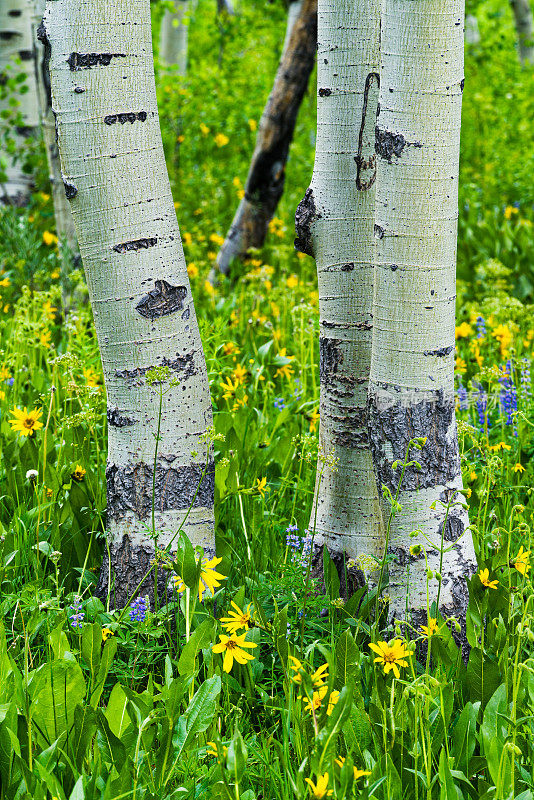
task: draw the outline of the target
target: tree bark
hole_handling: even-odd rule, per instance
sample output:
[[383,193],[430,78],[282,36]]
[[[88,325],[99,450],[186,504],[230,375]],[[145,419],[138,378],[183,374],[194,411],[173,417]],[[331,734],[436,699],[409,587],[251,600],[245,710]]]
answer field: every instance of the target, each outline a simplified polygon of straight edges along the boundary
[[[206,369],[164,157],[157,109],[152,53],[149,0],[49,0],[40,34],[49,50],[52,98],[65,191],[71,205],[87,280],[104,370],[108,400],[107,527],[114,581],[113,601],[120,607],[135,590],[140,566],[153,551],[152,513],[160,547],[169,543],[181,524],[193,543],[214,551],[213,506],[214,471],[201,438],[212,420]],[[173,382],[151,384],[149,370],[165,366]],[[107,571],[102,570],[100,592],[107,586]],[[151,577],[141,591],[155,583]]]
[[317,264],[320,314],[320,447],[323,454],[338,459],[333,467],[330,458],[319,459],[310,528],[315,530],[315,543],[320,547],[325,545],[338,562],[344,552],[348,557],[371,556],[381,557],[383,548],[382,520],[368,436],[368,384],[371,358],[376,160],[374,142],[379,86],[379,46],[380,24],[379,8],[373,0],[320,0],[318,11],[318,112],[315,164],[310,186],[296,213],[297,249],[314,256]]
[[[4,173],[5,178],[0,184],[0,200],[4,203],[24,207],[29,201],[33,185],[32,176],[24,171],[24,150],[30,139],[37,135],[39,123],[37,105],[37,94],[32,31],[33,10],[31,0],[1,0],[0,7],[0,110],[13,110],[9,102],[14,99],[17,103],[15,110],[20,117],[20,124],[13,126],[11,117],[2,122],[9,125],[8,135],[14,145],[13,149],[2,146],[3,156],[0,171]],[[16,89],[10,90],[6,85],[7,77],[14,77],[23,72],[26,76],[24,84],[18,83]],[[20,65],[15,63],[15,59],[20,59]],[[20,91],[23,86],[28,90],[24,92]]]
[[[403,509],[392,520],[387,552],[395,558],[390,565],[389,592],[393,616],[404,617],[411,609],[426,615],[427,581],[424,554],[410,555],[409,546],[420,540],[426,548],[429,568],[442,574],[441,590],[436,579],[429,582],[430,602],[439,599],[442,612],[464,614],[467,601],[465,579],[476,566],[466,510],[456,505],[446,513],[445,507],[462,485],[456,429],[453,372],[454,355],[455,275],[458,205],[458,172],[463,71],[463,33],[464,11],[462,0],[421,0],[416,5],[399,0],[383,0],[382,13],[380,110],[375,143],[378,163],[376,209],[376,260],[370,395],[370,435],[378,483],[396,494],[401,469],[393,467],[396,460],[404,461],[409,441],[415,437],[428,437],[422,450],[409,453],[421,464],[421,470],[407,468],[398,497]],[[438,550],[431,548],[423,538],[413,539],[409,535],[418,528]],[[441,546],[449,547],[463,533],[464,538],[440,559]],[[383,502],[383,515],[387,520],[391,506]]]
[[186,74],[187,67],[189,22],[188,18],[189,6],[189,0],[175,0],[175,12],[166,11],[161,22],[159,56],[162,67],[175,67],[178,75],[182,76]]
[[299,108],[314,64],[317,38],[317,0],[303,0],[299,15],[296,19],[276,75],[274,85],[260,122],[256,143],[245,187],[245,194],[239,205],[224,243],[218,253],[217,267],[224,274],[228,274],[233,259],[243,259],[250,247],[261,247],[265,239],[269,225],[284,189],[285,167]]
[[532,8],[529,0],[510,0],[512,10],[517,34],[520,60],[522,65],[534,64],[534,25]]
[[70,255],[75,261],[79,259],[78,244],[70,206],[65,194],[61,172],[59,153],[56,139],[55,120],[52,108],[52,101],[48,68],[49,53],[47,49],[39,39],[37,33],[45,11],[45,0],[35,0],[34,5],[33,35],[36,58],[36,66],[38,107],[42,133],[46,153],[49,177],[54,208],[56,231],[59,241],[60,249],[66,243]]
[[235,13],[233,4],[231,0],[217,0],[217,13],[226,13],[230,15],[234,15]]

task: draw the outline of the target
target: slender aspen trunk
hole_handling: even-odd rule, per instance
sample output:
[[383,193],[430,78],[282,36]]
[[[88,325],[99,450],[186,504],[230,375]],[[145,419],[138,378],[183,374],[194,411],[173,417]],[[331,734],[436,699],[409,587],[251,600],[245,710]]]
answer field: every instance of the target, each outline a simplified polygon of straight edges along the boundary
[[[6,148],[2,142],[2,161],[0,171],[4,173],[4,179],[0,181],[0,198],[2,202],[22,207],[28,203],[33,185],[32,176],[24,171],[24,158],[23,151],[29,140],[37,134],[39,122],[37,104],[37,93],[32,32],[33,9],[31,0],[0,0],[0,110],[11,109],[11,101],[15,100],[17,104],[15,108],[20,123],[16,126],[10,126],[9,135],[12,147]],[[8,77],[14,77],[23,72],[26,76],[23,84],[17,84],[18,89],[13,91],[7,89],[5,83]],[[23,86],[27,91],[20,92]]]
[[373,0],[320,0],[318,10],[318,113],[315,163],[311,184],[296,212],[297,249],[314,256],[317,263],[320,313],[320,446],[322,453],[337,458],[337,465],[333,468],[319,459],[314,507],[309,528],[316,526],[315,544],[326,545],[338,562],[344,553],[353,558],[364,555],[381,557],[383,548],[382,521],[367,430],[368,383],[371,359],[376,158],[374,149],[379,85],[379,9]]
[[234,7],[232,1],[233,0],[217,0],[217,9],[218,13],[224,12],[230,15],[234,15],[235,13]]
[[175,8],[174,12],[166,10],[161,22],[159,56],[161,64],[167,67],[175,67],[178,75],[185,76],[187,68],[189,18],[189,0],[175,0]]
[[286,31],[282,49],[282,55],[287,48],[292,31],[296,21],[301,11],[303,0],[292,0],[288,6],[287,14]]
[[534,27],[533,14],[530,0],[510,0],[512,10],[518,39],[519,54],[521,65],[534,64]]
[[[370,399],[370,434],[378,483],[395,495],[401,470],[392,465],[397,460],[404,461],[409,439],[427,437],[423,450],[412,450],[410,455],[420,463],[422,469],[407,468],[398,497],[403,509],[393,518],[389,540],[391,609],[395,617],[405,617],[407,608],[426,616],[427,582],[424,555],[410,555],[409,546],[420,540],[426,549],[429,568],[444,575],[440,591],[441,612],[464,614],[467,601],[465,578],[474,570],[474,549],[469,532],[440,559],[441,540],[446,548],[467,530],[467,511],[456,505],[446,515],[445,506],[462,485],[456,427],[453,374],[459,142],[463,77],[463,34],[464,12],[462,0],[420,0],[408,4],[402,0],[383,0],[382,11],[380,111],[375,135],[378,166],[376,208],[376,261]],[[429,582],[430,602],[437,600],[439,583],[434,579]],[[421,538],[409,538],[416,528],[432,541],[437,551]],[[384,515],[387,520],[390,506],[384,502]]]
[[57,235],[61,246],[65,243],[74,259],[79,259],[77,238],[69,202],[66,197],[62,179],[58,147],[56,139],[55,120],[52,108],[52,102],[48,69],[49,53],[37,36],[37,32],[45,11],[45,0],[34,0],[34,18],[33,25],[37,83],[38,105],[42,134],[46,153],[49,177],[53,201]]
[[317,0],[303,0],[299,15],[296,19],[276,75],[274,85],[260,122],[254,151],[245,187],[245,195],[239,205],[228,233],[218,255],[217,266],[222,273],[228,274],[233,259],[243,259],[250,247],[261,247],[265,239],[269,225],[283,192],[285,176],[285,167],[298,113],[314,63],[317,37]]
[[[52,98],[66,195],[70,201],[88,284],[108,394],[107,520],[116,606],[124,603],[150,565],[153,555],[152,514],[160,548],[169,542],[181,524],[193,542],[213,551],[213,463],[206,464],[206,448],[201,439],[212,419],[207,374],[163,152],[156,100],[151,37],[149,0],[49,0],[40,34],[49,50]],[[173,382],[151,385],[149,370],[167,366]],[[107,584],[107,564],[103,565],[100,592]],[[151,577],[142,591],[154,584]]]

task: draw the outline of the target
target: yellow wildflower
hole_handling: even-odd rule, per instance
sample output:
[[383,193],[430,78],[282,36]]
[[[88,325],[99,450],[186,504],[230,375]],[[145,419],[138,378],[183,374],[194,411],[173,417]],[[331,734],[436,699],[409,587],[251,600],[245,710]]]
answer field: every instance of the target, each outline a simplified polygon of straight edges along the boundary
[[525,470],[525,468],[520,462],[516,463],[513,469],[514,469],[514,472],[524,472]]
[[35,430],[38,430],[43,427],[43,423],[39,421],[42,414],[42,409],[38,409],[36,408],[29,412],[25,406],[24,409],[15,408],[10,413],[14,414],[15,419],[9,421],[13,432],[18,431],[21,436],[31,436]]
[[43,306],[43,310],[47,317],[50,321],[53,321],[55,317],[55,313],[58,309],[52,305],[50,301],[46,301]]
[[82,481],[86,473],[86,471],[81,465],[77,464],[74,470],[71,474],[71,476],[75,481],[80,482]]
[[523,546],[521,546],[518,553],[513,562],[513,565],[520,574],[525,575],[530,569],[530,551],[524,551]]
[[223,670],[228,673],[231,671],[234,660],[243,665],[254,659],[254,656],[241,648],[254,648],[258,645],[253,642],[249,642],[245,641],[246,633],[240,635],[234,634],[231,636],[219,635],[220,642],[214,645],[211,650],[215,653],[224,653]]
[[39,338],[39,344],[45,348],[49,348],[50,347],[51,339],[51,335],[52,337],[51,331],[47,330],[40,333]]
[[251,131],[254,132],[257,130],[257,121],[253,119],[249,119],[248,121],[248,125]]
[[221,246],[224,242],[225,241],[224,237],[214,233],[210,235],[209,239],[210,241],[218,246]]
[[511,445],[506,444],[506,443],[502,441],[497,444],[492,446],[487,447],[491,451],[507,450],[511,450]]
[[194,262],[190,262],[187,267],[187,270],[189,278],[192,279],[196,278],[198,276],[199,272],[198,268]]
[[508,354],[508,348],[513,338],[512,333],[508,327],[502,324],[493,331],[491,335],[499,341],[501,354],[502,357],[506,357]]
[[238,364],[235,368],[232,373],[233,378],[240,384],[244,383],[248,373],[246,368],[242,364]]
[[291,289],[296,287],[299,283],[299,281],[298,277],[294,274],[292,274],[286,281],[286,283],[287,287]]
[[478,574],[481,583],[485,588],[496,589],[499,581],[495,580],[491,581],[489,579],[489,570],[490,569],[486,568],[481,570]]
[[60,276],[60,271],[58,270],[54,270],[53,272],[52,270],[50,277],[54,280],[58,279]]
[[234,384],[229,376],[226,380],[226,382],[223,380],[220,385],[224,391],[223,398],[227,399],[231,399],[239,387],[241,382],[236,379]]
[[52,246],[58,243],[58,237],[52,233],[48,231],[45,231],[42,238],[45,245],[50,246]]
[[232,182],[234,187],[236,188],[240,188],[242,184],[240,178],[236,176],[236,177],[233,178]]
[[114,634],[112,630],[106,627],[105,626],[102,630],[102,642],[106,642],[108,638],[112,637]]
[[465,338],[469,336],[473,333],[473,328],[466,322],[464,322],[460,325],[455,327],[455,338],[457,339],[461,338]]
[[204,289],[208,295],[212,296],[216,293],[214,287],[209,280],[205,280],[204,285]]
[[465,374],[467,370],[467,366],[465,360],[464,360],[458,356],[457,355],[455,362],[455,371],[459,373],[460,374]]
[[209,134],[210,132],[210,128],[204,123],[200,123],[200,130],[203,136],[204,135],[205,136]]
[[506,220],[510,220],[514,214],[518,214],[519,212],[517,208],[513,206],[505,206],[504,216]]
[[228,144],[229,140],[229,137],[224,134],[220,133],[218,133],[214,138],[215,142],[218,147],[222,147]]
[[185,245],[191,245],[192,241],[192,236],[189,232],[186,232],[182,233],[182,240]]
[[233,342],[227,342],[223,347],[223,352],[226,356],[227,355],[239,354],[240,350],[238,346]]
[[472,482],[476,480],[477,478],[477,474],[475,471],[471,471],[469,477],[470,482]]
[[370,642],[369,646],[378,656],[373,662],[383,664],[385,676],[392,670],[396,678],[400,678],[399,666],[404,667],[409,666],[405,659],[412,656],[412,653],[408,652],[405,644],[399,639],[393,639],[391,645],[384,641],[379,642],[376,644]]
[[266,491],[270,491],[266,485],[266,477],[260,478],[262,479],[257,478],[254,488],[261,496],[264,500]]
[[[312,699],[306,698],[304,700],[306,708],[310,713],[318,711],[322,707],[322,702],[325,698],[328,692],[328,685],[322,685],[315,691],[313,693]],[[332,714],[333,710],[339,699],[340,692],[334,689],[330,694],[328,700],[327,710],[326,712],[328,717]]]
[[320,415],[317,409],[314,409],[311,413],[309,417],[309,428],[310,432],[314,432],[320,419]]
[[428,626],[421,625],[421,629],[424,634],[428,637],[432,636],[432,635],[438,631],[438,626],[436,618],[428,617]]
[[237,191],[237,195],[240,200],[244,198],[245,194],[245,190],[244,189],[240,189]]
[[[370,775],[371,773],[370,771],[357,769],[356,767],[353,767],[354,776],[354,780],[358,780],[360,777]],[[340,768],[344,766],[345,761],[345,757],[339,757],[334,761]]]
[[229,612],[228,617],[223,617],[220,620],[226,630],[231,634],[237,633],[237,631],[243,628],[247,630],[249,629],[252,619],[251,604],[249,604],[245,610],[241,610],[234,601],[231,601],[231,605],[234,610]]
[[0,381],[5,381],[9,379],[10,377],[10,373],[6,366],[4,364],[0,369]]
[[317,775],[317,782],[315,783],[309,778],[305,779],[309,786],[309,791],[313,798],[320,800],[333,794],[333,790],[328,788],[329,776],[328,771],[322,775]]
[[[209,745],[209,749],[207,750],[206,755],[213,756],[217,758],[220,765],[222,760],[218,758],[219,754],[217,748],[216,743],[212,741],[208,741],[206,745]],[[225,759],[227,755],[228,751],[228,747],[221,744],[220,747],[222,754],[223,759]]]
[[278,368],[275,373],[274,377],[284,377],[289,379],[293,373],[293,370],[290,364],[285,364]]
[[10,284],[10,279],[7,277],[0,280],[0,286],[5,287],[7,288]]
[[[201,603],[204,591],[209,590],[213,596],[217,587],[221,585],[219,581],[227,579],[226,577],[214,569],[223,559],[215,557],[209,560],[205,557],[202,557],[202,565],[199,582],[199,599]],[[175,575],[171,580],[175,591],[179,594],[185,591],[186,587],[181,576]]]

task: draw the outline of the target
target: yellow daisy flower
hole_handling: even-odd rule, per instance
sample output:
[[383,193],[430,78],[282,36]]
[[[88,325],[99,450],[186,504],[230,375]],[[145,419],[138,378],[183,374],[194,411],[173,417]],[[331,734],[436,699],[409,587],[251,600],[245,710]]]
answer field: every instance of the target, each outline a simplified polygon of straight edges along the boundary
[[524,551],[523,546],[521,546],[518,553],[513,562],[513,565],[520,574],[525,575],[530,569],[530,551]]
[[74,470],[71,474],[71,476],[75,481],[80,482],[82,481],[86,473],[86,471],[81,465],[77,464]]
[[499,581],[495,580],[491,581],[489,579],[489,570],[490,569],[486,568],[481,570],[478,574],[480,580],[482,585],[486,588],[496,589]]
[[228,617],[221,618],[220,621],[225,629],[232,635],[242,628],[249,629],[252,618],[251,605],[250,603],[244,611],[240,609],[234,601],[231,601],[231,605],[235,610],[228,613]]
[[[223,559],[215,557],[209,560],[204,557],[202,559],[202,567],[199,582],[199,599],[201,603],[204,591],[209,590],[213,596],[216,588],[221,585],[219,581],[227,579],[226,577],[214,569]],[[176,592],[181,593],[187,588],[181,577],[177,575],[172,580]]]
[[[354,776],[354,780],[358,780],[360,777],[370,775],[372,771],[363,770],[353,767]],[[344,766],[345,761],[345,757],[339,757],[334,761],[340,768]]]
[[29,412],[25,406],[24,409],[15,408],[10,413],[14,414],[15,419],[9,420],[13,432],[19,431],[21,436],[31,436],[33,432],[43,427],[43,423],[39,421],[42,414],[42,409],[35,408]]
[[383,664],[384,674],[386,675],[392,670],[396,678],[400,677],[399,667],[406,667],[409,665],[404,659],[412,656],[412,653],[408,652],[405,644],[399,639],[393,639],[391,645],[384,641],[376,643],[370,643],[369,646],[378,656],[373,662]]
[[243,665],[254,659],[254,656],[241,648],[254,648],[258,645],[253,642],[249,642],[245,641],[246,633],[240,635],[234,634],[231,636],[219,635],[220,642],[212,646],[213,653],[224,653],[223,670],[228,673],[231,671],[234,660]]
[[328,788],[329,776],[328,771],[322,775],[317,775],[317,782],[315,783],[309,778],[305,779],[309,786],[309,790],[312,797],[320,800],[333,794],[333,790]]
[[436,618],[428,617],[428,626],[421,625],[421,629],[424,634],[428,637],[432,636],[432,635],[438,631],[438,626]]

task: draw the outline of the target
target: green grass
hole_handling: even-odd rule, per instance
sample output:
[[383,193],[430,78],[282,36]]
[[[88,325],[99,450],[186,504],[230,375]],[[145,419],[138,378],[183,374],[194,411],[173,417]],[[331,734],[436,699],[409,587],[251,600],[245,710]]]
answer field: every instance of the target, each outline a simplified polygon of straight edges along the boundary
[[[477,574],[471,579],[467,631],[471,652],[466,666],[451,636],[458,622],[437,618],[438,633],[406,630],[408,653],[398,678],[385,672],[368,643],[384,638],[373,595],[358,593],[343,604],[332,565],[325,563],[326,590],[310,577],[306,557],[286,543],[286,528],[295,525],[302,539],[309,523],[317,450],[318,372],[318,298],[314,262],[293,252],[293,215],[312,174],[315,122],[314,90],[305,97],[288,163],[286,190],[265,247],[213,291],[205,281],[237,205],[254,143],[254,129],[271,86],[285,27],[284,7],[246,0],[239,15],[218,25],[212,2],[201,0],[190,30],[190,67],[185,80],[166,74],[158,79],[163,136],[210,377],[215,425],[217,545],[220,585],[197,601],[194,555],[184,539],[178,545],[191,591],[169,592],[167,604],[141,621],[109,609],[93,595],[104,549],[106,421],[101,366],[81,273],[73,273],[63,288],[43,153],[30,156],[40,182],[29,209],[0,213],[0,563],[2,630],[0,637],[0,799],[210,798],[284,800],[321,795],[319,776],[328,775],[329,797],[528,800],[534,796],[534,635],[531,575],[515,558],[531,548],[534,424],[531,381],[534,275],[532,114],[534,73],[517,65],[510,9],[490,0],[470,9],[479,17],[482,43],[467,50],[460,199],[457,359],[458,413],[463,472],[480,572],[498,588],[485,587]],[[248,639],[253,659],[224,673],[222,655],[213,652],[232,602],[255,617]],[[42,409],[42,427],[28,438],[11,429],[12,408]],[[63,316],[61,292],[67,290],[75,300],[66,321]],[[311,676],[323,663],[329,665],[323,686]],[[353,765],[369,774],[354,777]]]

